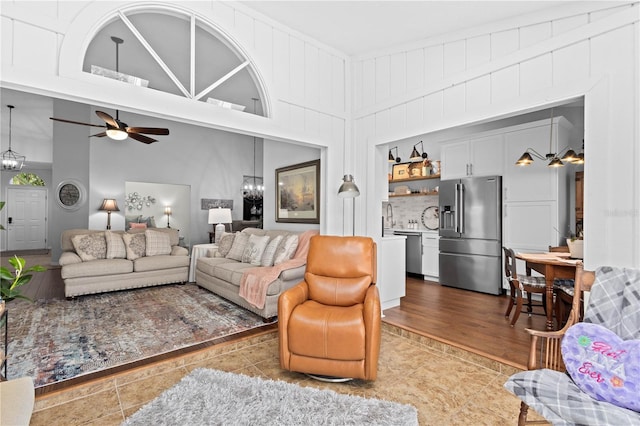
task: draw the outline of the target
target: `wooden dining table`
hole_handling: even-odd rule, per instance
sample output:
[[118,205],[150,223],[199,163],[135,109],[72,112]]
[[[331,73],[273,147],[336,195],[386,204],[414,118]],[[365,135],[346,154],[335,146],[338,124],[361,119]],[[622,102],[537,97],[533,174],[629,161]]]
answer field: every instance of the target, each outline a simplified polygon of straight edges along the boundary
[[554,279],[558,278],[563,279],[575,279],[576,266],[582,259],[571,259],[569,253],[564,253],[549,252],[545,253],[517,253],[515,257],[526,262],[526,274],[530,276],[532,270],[544,275],[546,284],[546,330],[553,330],[553,289]]

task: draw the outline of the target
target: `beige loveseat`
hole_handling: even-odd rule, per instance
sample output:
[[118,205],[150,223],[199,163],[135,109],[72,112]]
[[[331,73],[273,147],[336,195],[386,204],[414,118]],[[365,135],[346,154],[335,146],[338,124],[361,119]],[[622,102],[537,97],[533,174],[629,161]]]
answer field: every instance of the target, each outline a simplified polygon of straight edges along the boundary
[[104,231],[81,229],[64,230],[61,236],[62,253],[59,262],[62,267],[61,274],[64,281],[66,297],[174,283],[180,283],[188,281],[189,261],[188,249],[178,246],[179,239],[178,230],[167,228],[154,228],[152,229],[132,229],[126,232],[120,231]]
[[[266,319],[271,319],[277,316],[277,303],[279,295],[284,291],[298,283],[303,279],[306,266],[306,252],[300,253],[296,250],[302,246],[297,246],[289,258],[274,266],[268,266],[263,262],[259,264],[248,263],[250,259],[230,258],[227,250],[219,242],[219,248],[210,250],[207,257],[197,258],[195,275],[196,284],[261,316]],[[269,268],[276,274],[266,287],[266,296],[263,307],[256,306],[240,295],[240,287],[243,276],[248,270],[256,268]],[[283,245],[289,236],[299,236],[298,243],[302,245],[304,233],[300,233],[281,230],[266,230],[255,228],[247,228],[236,234],[254,235],[260,237],[268,236],[268,243],[273,243],[276,237],[281,236],[280,243],[277,244],[277,256],[283,252]],[[298,259],[292,259],[296,254],[300,255]],[[234,235],[225,232],[225,236]],[[265,252],[260,259],[264,260]],[[250,254],[248,249],[244,254]]]

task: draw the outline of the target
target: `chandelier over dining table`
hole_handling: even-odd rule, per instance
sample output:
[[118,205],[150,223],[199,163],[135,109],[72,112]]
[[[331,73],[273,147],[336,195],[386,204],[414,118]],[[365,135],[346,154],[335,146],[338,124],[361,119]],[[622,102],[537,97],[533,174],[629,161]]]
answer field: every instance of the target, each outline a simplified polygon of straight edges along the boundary
[[548,161],[548,167],[556,168],[559,167],[563,167],[565,162],[576,165],[585,164],[584,153],[584,140],[582,146],[582,151],[578,154],[569,146],[564,147],[556,153],[552,151],[553,141],[553,126],[554,110],[552,107],[551,112],[550,127],[549,146],[549,150],[547,154],[543,155],[539,153],[532,148],[528,148],[517,161],[515,164],[521,166],[528,166],[534,162],[534,157],[544,161]]

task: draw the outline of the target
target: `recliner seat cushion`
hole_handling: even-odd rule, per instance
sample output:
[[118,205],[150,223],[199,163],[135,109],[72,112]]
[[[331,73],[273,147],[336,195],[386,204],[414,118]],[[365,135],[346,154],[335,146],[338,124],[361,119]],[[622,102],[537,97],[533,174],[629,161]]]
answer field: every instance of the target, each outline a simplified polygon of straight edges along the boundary
[[295,307],[289,320],[288,333],[289,351],[294,354],[309,357],[350,361],[364,360],[365,356],[365,327],[363,315],[363,305],[359,304],[347,307],[328,306],[310,300]]

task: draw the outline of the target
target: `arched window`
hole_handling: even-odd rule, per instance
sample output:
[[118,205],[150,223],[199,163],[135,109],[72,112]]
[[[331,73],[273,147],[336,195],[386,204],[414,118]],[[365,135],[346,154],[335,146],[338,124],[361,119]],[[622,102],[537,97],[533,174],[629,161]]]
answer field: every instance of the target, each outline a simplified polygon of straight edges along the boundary
[[[268,115],[263,109],[266,104],[257,73],[248,57],[240,47],[203,18],[180,8],[163,7],[152,9],[123,8],[115,12],[106,25],[100,29],[88,46],[83,65],[83,71],[117,79],[201,102],[208,102],[223,107],[242,110],[260,115]],[[253,98],[263,100],[256,111],[249,107]],[[112,37],[120,39],[122,43],[115,42]]]
[[10,185],[20,185],[41,186],[46,186],[45,182],[41,177],[33,173],[23,172],[14,176],[10,181]]

